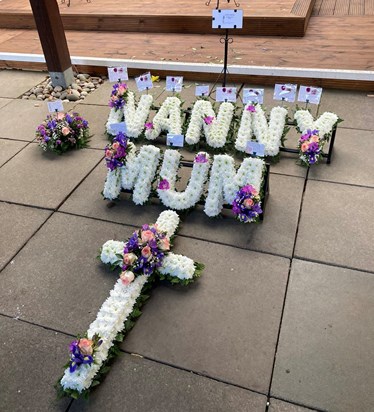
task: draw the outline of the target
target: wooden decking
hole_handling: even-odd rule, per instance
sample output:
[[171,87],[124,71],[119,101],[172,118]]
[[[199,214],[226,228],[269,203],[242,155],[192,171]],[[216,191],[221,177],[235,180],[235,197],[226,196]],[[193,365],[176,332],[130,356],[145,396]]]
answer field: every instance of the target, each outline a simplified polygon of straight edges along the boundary
[[[83,0],[71,0],[71,6],[60,2],[60,10],[65,28],[69,30],[117,31],[132,32],[197,34],[213,34],[214,32],[211,26],[211,15],[215,2],[207,7],[204,0],[139,0],[128,1],[108,0],[91,0],[90,4]],[[283,0],[279,1],[265,0],[242,1],[240,6],[244,14],[244,20],[243,29],[236,32],[240,35],[262,35],[303,36],[305,32],[313,7],[315,0]],[[0,4],[0,28],[19,29],[35,29],[33,18],[28,0],[2,0]],[[229,8],[227,3],[221,2],[222,8]],[[234,7],[230,4],[230,8]]]
[[374,0],[316,0],[313,10],[312,15],[317,16],[333,16],[331,15],[340,16],[374,16]]

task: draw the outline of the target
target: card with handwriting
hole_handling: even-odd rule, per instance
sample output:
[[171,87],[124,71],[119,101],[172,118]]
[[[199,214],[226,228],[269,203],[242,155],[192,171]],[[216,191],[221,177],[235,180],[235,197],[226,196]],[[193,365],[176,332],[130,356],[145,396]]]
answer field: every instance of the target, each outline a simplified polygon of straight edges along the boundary
[[294,102],[296,97],[296,93],[297,85],[295,84],[275,84],[273,100],[280,100],[288,102]]
[[108,67],[108,77],[110,82],[116,82],[126,80],[128,80],[128,76],[127,67],[125,66],[121,66],[117,67]]
[[54,112],[64,112],[64,109],[62,100],[55,100],[57,101],[52,101],[47,103],[49,112],[51,113]]
[[216,90],[216,101],[219,102],[233,102],[235,103],[237,98],[236,93],[236,87],[217,87]]
[[229,10],[213,10],[212,15],[212,28],[225,29],[242,29],[243,25],[243,10]]
[[264,93],[264,89],[252,89],[244,88],[243,91],[243,102],[244,104],[251,103],[249,102],[254,103],[263,104]]
[[307,102],[313,104],[319,104],[320,102],[321,97],[322,93],[322,88],[310,86],[300,86],[299,91],[298,97],[298,101],[303,102]]
[[167,134],[167,142],[166,142],[168,146],[179,147],[183,147],[184,145],[184,135],[181,135]]
[[246,153],[249,154],[256,156],[263,157],[265,156],[265,146],[262,144],[252,141],[248,141],[246,147]]
[[151,74],[152,73],[148,72],[140,76],[135,78],[136,84],[139,91],[142,91],[153,88],[153,86]]
[[183,76],[167,76],[166,79],[166,90],[168,91],[177,92],[181,92],[183,87]]
[[209,85],[198,85],[200,86],[196,86],[195,92],[195,96],[208,96],[209,94]]
[[125,122],[122,122],[118,123],[114,123],[110,125],[110,130],[114,133],[112,134],[116,134],[121,132],[125,134],[127,133],[127,128]]

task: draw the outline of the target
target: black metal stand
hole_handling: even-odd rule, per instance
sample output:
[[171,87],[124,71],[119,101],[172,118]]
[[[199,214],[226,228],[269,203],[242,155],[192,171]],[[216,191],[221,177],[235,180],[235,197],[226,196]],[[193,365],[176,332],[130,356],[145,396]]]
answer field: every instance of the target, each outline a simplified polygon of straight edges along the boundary
[[[322,153],[322,157],[326,158],[326,164],[330,164],[331,162],[334,146],[336,135],[337,130],[337,126],[335,126],[332,130],[331,138],[329,140],[329,149],[327,153]],[[290,148],[284,147],[280,147],[280,151],[288,153],[299,154],[299,150],[297,149]],[[286,125],[295,127],[296,126],[294,122],[288,122]]]
[[[269,180],[270,172],[270,164],[265,162],[265,172],[263,178],[263,184],[261,192],[262,193],[261,204],[262,212],[260,216],[260,221],[264,221],[265,210],[270,190]],[[181,166],[192,168],[193,166],[193,161],[181,161]],[[108,209],[115,206],[115,202],[111,201],[107,204]],[[231,210],[231,205],[224,204],[222,209]],[[125,193],[132,194],[132,190],[122,189],[121,191]],[[206,202],[200,201],[196,203],[199,205],[204,205]]]

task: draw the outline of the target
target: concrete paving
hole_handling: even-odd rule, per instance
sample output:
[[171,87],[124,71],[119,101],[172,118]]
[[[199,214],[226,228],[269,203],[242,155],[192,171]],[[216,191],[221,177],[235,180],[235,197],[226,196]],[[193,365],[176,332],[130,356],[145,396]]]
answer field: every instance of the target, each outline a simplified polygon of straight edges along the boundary
[[[374,221],[373,140],[374,136],[373,99],[364,94],[325,90],[319,112],[333,111],[346,120],[338,128],[334,158],[330,166],[322,164],[309,171],[296,165],[294,156],[282,154],[280,163],[271,168],[270,193],[264,222],[258,225],[241,225],[228,216],[210,221],[199,209],[184,217],[180,233],[175,242],[175,251],[206,263],[203,277],[189,287],[174,287],[164,284],[155,289],[138,322],[121,347],[123,355],[113,363],[112,370],[102,384],[93,391],[89,401],[56,401],[53,387],[68,360],[68,344],[76,334],[85,331],[113,286],[116,276],[96,260],[98,249],[108,239],[126,240],[136,226],[155,220],[163,208],[155,201],[150,206],[136,207],[125,193],[117,205],[109,209],[101,194],[106,173],[102,149],[106,143],[104,127],[109,110],[107,104],[112,85],[107,82],[80,104],[65,107],[81,112],[91,124],[92,144],[90,148],[60,156],[43,153],[34,141],[36,125],[48,114],[44,103],[23,101],[18,96],[44,79],[46,74],[15,71],[0,71],[0,315],[0,410],[5,412],[22,411],[129,411],[134,412],[235,411],[261,412],[354,411],[374,410],[373,298],[374,294]],[[193,101],[194,83],[189,81],[184,92],[186,102]],[[271,88],[266,87],[265,103],[269,109],[274,105]],[[287,141],[290,146],[295,144],[298,135],[292,130]],[[151,92],[157,99],[164,85],[162,81]],[[182,171],[183,183],[189,175]]]

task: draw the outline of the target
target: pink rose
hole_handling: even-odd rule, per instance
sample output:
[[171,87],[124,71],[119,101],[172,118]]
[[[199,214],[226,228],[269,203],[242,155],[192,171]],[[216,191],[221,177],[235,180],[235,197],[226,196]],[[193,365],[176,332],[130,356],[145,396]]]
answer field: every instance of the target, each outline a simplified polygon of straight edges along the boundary
[[113,149],[117,150],[120,145],[118,142],[114,142],[112,146],[113,148]]
[[252,207],[254,203],[252,199],[248,198],[246,199],[245,199],[243,203],[246,208],[248,208]]
[[301,149],[303,153],[304,152],[308,150],[309,144],[306,142],[305,142],[301,145]]
[[58,112],[57,115],[57,120],[63,120],[65,118],[65,114],[61,112]]
[[126,271],[121,273],[120,278],[122,282],[125,286],[129,285],[135,278],[135,276],[133,272],[129,271]]
[[153,232],[149,230],[146,230],[142,232],[141,237],[143,243],[147,242],[154,239],[155,236],[154,236]]
[[133,253],[125,253],[124,256],[123,261],[125,265],[129,266],[133,264],[137,259],[137,256]]
[[65,137],[66,136],[69,134],[70,134],[71,131],[70,128],[66,127],[63,127],[62,129],[62,133]]
[[111,150],[107,149],[105,153],[106,157],[111,157],[113,153],[112,152]]
[[84,355],[92,355],[93,351],[93,341],[89,339],[84,338],[79,340],[78,345],[79,348],[81,353]]
[[319,136],[315,135],[312,135],[310,139],[312,142],[317,142],[318,144],[319,140]]
[[170,243],[169,238],[166,237],[162,239],[161,238],[159,246],[160,250],[165,251],[169,250],[170,248]]
[[122,96],[125,92],[126,90],[126,88],[121,85],[121,86],[118,87],[118,95]]
[[144,247],[141,252],[142,256],[148,259],[151,255],[152,254],[151,249],[148,245]]

